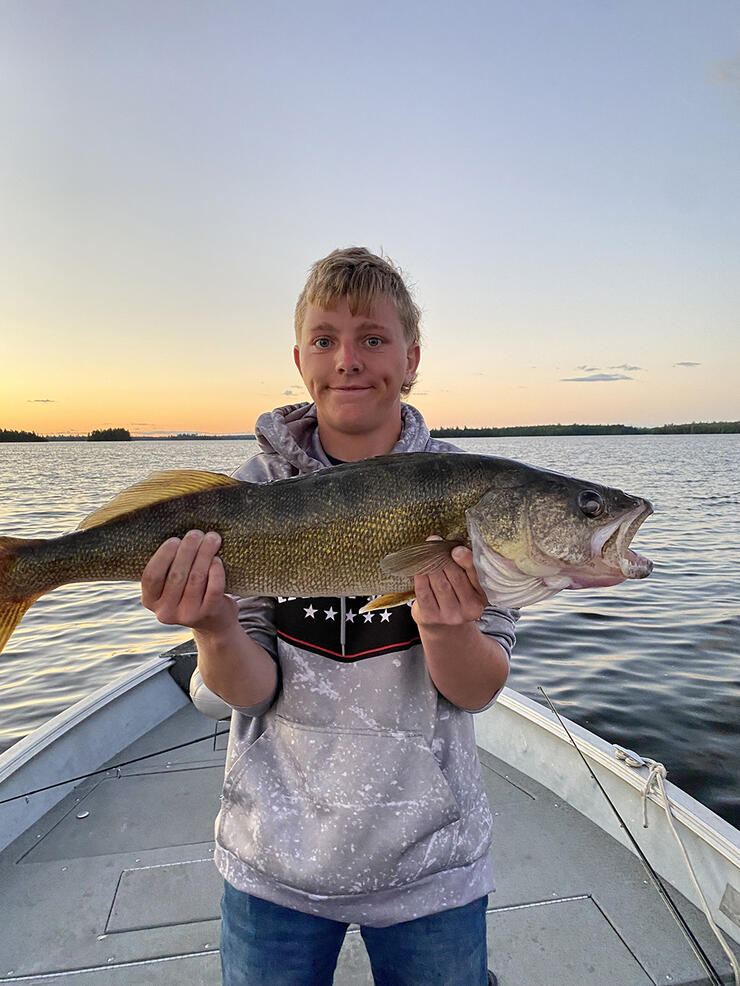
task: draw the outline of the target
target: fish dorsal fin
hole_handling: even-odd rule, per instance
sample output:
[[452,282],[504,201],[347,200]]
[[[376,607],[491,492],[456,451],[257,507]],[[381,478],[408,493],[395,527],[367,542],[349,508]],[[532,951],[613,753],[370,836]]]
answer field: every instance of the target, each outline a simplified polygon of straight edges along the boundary
[[78,530],[83,530],[98,526],[143,507],[193,493],[216,489],[222,487],[241,485],[240,481],[223,474],[192,470],[168,470],[154,473],[143,480],[124,490],[106,504],[86,517],[78,526]]
[[412,577],[418,574],[429,574],[443,567],[450,560],[453,549],[461,544],[461,542],[441,539],[435,539],[407,546],[398,551],[385,556],[380,563],[381,571],[385,574],[400,577]]

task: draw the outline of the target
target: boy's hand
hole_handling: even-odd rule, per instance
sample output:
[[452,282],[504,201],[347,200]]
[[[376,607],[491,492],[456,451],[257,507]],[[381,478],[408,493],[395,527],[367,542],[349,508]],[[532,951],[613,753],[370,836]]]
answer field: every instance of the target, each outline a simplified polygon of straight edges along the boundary
[[142,605],[154,612],[160,622],[167,625],[180,625],[206,633],[221,633],[236,621],[237,601],[225,595],[225,574],[222,562],[216,555],[221,545],[220,535],[215,532],[204,533],[193,529],[181,539],[173,538],[163,543],[148,562],[141,577]]
[[428,575],[416,575],[414,581],[416,599],[411,609],[412,616],[419,625],[430,626],[455,626],[479,620],[488,601],[480,585],[470,549],[460,546],[453,549],[451,561],[442,568]]

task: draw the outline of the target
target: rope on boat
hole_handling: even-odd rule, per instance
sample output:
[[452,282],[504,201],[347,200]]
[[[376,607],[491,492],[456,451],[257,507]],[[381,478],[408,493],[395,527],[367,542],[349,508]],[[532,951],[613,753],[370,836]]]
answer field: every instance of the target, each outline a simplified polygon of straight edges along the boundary
[[649,770],[642,793],[643,815],[643,827],[648,828],[647,813],[648,794],[654,794],[665,811],[670,828],[678,844],[685,863],[710,927],[730,961],[736,986],[740,986],[740,965],[722,932],[712,917],[708,903],[700,886],[686,849],[674,822],[673,814],[664,783],[667,773],[665,766],[661,763],[643,756],[643,761]]
[[120,770],[121,768],[192,745],[209,740],[216,740],[219,736],[228,734],[229,730],[216,730],[214,732],[176,745],[93,771],[21,793],[8,798],[0,799],[0,805],[6,804],[16,800],[27,799],[32,795],[73,783],[98,775]]
[[560,715],[542,686],[538,686],[552,711],[581,758],[589,773],[601,791],[649,875],[655,887],[685,936],[698,960],[708,975],[713,986],[723,986],[721,977],[668,892],[666,887],[638,844],[621,815],[585,757]]

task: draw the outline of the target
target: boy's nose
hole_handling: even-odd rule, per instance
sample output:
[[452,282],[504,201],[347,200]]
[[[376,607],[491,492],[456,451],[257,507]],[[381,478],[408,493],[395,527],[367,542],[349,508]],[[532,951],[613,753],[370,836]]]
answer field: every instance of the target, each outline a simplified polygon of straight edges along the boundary
[[358,372],[362,369],[362,364],[361,355],[357,346],[352,343],[346,343],[338,347],[336,367],[338,371],[347,373]]

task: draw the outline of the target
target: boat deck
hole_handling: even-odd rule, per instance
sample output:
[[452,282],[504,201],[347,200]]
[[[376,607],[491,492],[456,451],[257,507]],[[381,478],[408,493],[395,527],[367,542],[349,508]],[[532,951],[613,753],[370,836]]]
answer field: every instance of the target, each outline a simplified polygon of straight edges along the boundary
[[[213,864],[213,823],[219,804],[225,744],[222,736],[88,779],[0,854],[0,982],[38,982],[48,986],[158,986],[162,984],[219,984],[220,976],[218,949],[221,882]],[[484,750],[480,755],[496,825],[494,852],[498,887],[488,900],[489,963],[503,986],[628,986],[704,984],[705,974],[635,856],[545,788],[511,768]],[[214,724],[188,704],[120,753],[117,763],[214,732]],[[373,982],[358,929],[350,927],[335,976],[336,986],[366,986]],[[704,916],[676,892],[674,898],[726,982],[731,982],[729,963],[709,931]]]

